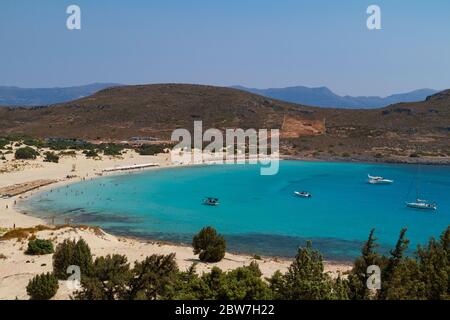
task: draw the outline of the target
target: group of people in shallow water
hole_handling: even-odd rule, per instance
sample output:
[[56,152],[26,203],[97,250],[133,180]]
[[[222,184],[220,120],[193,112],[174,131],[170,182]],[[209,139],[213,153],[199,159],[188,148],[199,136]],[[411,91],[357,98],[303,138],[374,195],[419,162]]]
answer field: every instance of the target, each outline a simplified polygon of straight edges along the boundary
[[[9,205],[7,203],[5,206],[6,209],[9,209]],[[13,223],[13,229],[17,228],[16,227],[15,223]],[[17,200],[14,200],[14,204],[15,206],[17,202],[15,201]]]
[[[6,209],[9,209],[9,205],[7,203],[6,205]],[[14,201],[14,205],[18,204],[17,203],[15,199]]]
[[[20,196],[21,199],[26,198],[33,195],[32,191],[31,193],[28,194],[30,195]],[[86,176],[81,178],[81,181],[86,181],[86,178],[87,176],[88,178],[89,174],[86,174]],[[75,196],[85,193],[82,191],[78,192],[76,192]],[[9,205],[8,203],[4,205],[6,209],[9,209]],[[65,178],[70,179],[75,177],[77,176],[68,176]],[[87,205],[94,204],[95,201],[94,201],[86,203],[89,204]],[[17,224],[13,223],[13,229],[15,229],[16,225]],[[53,189],[51,189],[50,188],[49,193],[53,193]],[[14,200],[14,207],[17,203],[17,200]],[[65,196],[69,196],[68,191],[67,193],[66,191]],[[60,192],[60,188],[56,189],[57,192]],[[106,184],[100,184],[100,186],[106,186]],[[66,185],[66,189],[68,189],[70,185]],[[69,192],[73,194],[75,192],[73,191]],[[41,201],[43,199],[42,196],[40,197]],[[93,180],[92,176],[89,180]],[[39,187],[35,190],[39,190],[40,189]],[[99,195],[97,192],[97,197],[99,197]]]
[[[70,185],[66,185],[64,189],[62,188],[53,189],[49,190],[49,193],[53,193],[54,190],[56,193],[62,193],[63,191],[65,197],[77,198],[83,195],[94,196],[94,199],[90,199],[85,203],[85,207],[90,207],[94,206],[96,202],[101,201],[114,201],[114,198],[102,198],[99,192],[94,194],[89,191],[85,189],[81,190],[75,189],[69,189]],[[74,214],[82,208],[77,208],[77,210],[68,210],[65,214]],[[39,195],[39,201],[49,200],[48,198],[46,199],[45,195]],[[109,185],[106,183],[99,183],[96,187],[106,187]],[[66,216],[63,221],[72,221],[75,219],[69,218]],[[47,217],[47,218],[54,222],[55,216]],[[120,186],[119,182],[112,184],[116,187]],[[83,178],[80,180],[84,181],[87,179]],[[93,181],[93,178],[89,179]]]

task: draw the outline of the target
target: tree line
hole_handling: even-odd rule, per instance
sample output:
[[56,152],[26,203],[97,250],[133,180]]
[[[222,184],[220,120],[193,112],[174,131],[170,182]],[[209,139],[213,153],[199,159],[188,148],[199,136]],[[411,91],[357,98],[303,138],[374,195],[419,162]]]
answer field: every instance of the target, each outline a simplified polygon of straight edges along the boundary
[[[198,274],[195,262],[186,270],[180,270],[177,265],[174,254],[164,255],[152,255],[131,265],[126,256],[115,254],[93,259],[89,246],[84,240],[66,240],[56,247],[53,257],[53,272],[36,276],[30,281],[27,290],[31,297],[37,299],[50,299],[58,289],[58,280],[68,280],[67,268],[72,265],[79,266],[81,273],[81,288],[72,295],[74,299],[84,300],[177,299],[200,300],[211,299],[234,300],[265,300],[269,299],[290,300],[371,300],[427,299],[431,300],[450,299],[450,226],[437,239],[431,238],[425,246],[418,246],[414,256],[405,255],[410,241],[406,237],[407,229],[402,229],[396,244],[387,256],[377,252],[377,240],[375,236],[375,230],[371,230],[367,240],[362,247],[360,256],[355,259],[352,269],[347,273],[333,277],[324,272],[324,263],[322,254],[313,247],[311,242],[299,248],[296,256],[286,272],[277,271],[270,278],[263,278],[256,260],[249,265],[226,271],[214,266],[209,273]],[[194,253],[199,255],[201,261],[220,261],[225,253],[225,241],[212,227],[202,229],[193,239]],[[369,285],[374,275],[367,271],[369,266],[378,266],[381,285],[378,290]]]

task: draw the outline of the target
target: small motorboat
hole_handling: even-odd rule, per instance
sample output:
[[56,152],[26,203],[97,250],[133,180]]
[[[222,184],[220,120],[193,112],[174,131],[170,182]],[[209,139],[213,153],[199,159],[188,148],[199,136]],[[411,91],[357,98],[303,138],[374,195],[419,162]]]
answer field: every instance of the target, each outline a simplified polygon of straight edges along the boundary
[[391,184],[395,181],[393,180],[383,178],[385,177],[378,176],[374,176],[368,175],[369,181],[368,179],[368,183],[373,184]]
[[427,210],[437,210],[437,205],[434,203],[428,203],[428,201],[426,200],[417,199],[416,202],[406,202],[406,206],[410,208],[420,209]]
[[218,198],[208,197],[203,200],[203,204],[211,206],[215,206],[219,205],[219,200]]
[[298,192],[300,191],[295,191],[294,194],[300,197],[307,198],[311,198],[312,196],[312,194],[308,192],[304,191]]

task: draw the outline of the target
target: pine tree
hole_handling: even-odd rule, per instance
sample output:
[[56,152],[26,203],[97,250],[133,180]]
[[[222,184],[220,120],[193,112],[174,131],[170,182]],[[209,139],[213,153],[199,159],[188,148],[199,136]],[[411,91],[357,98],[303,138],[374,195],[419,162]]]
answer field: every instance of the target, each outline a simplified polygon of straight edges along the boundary
[[299,248],[298,253],[295,259],[288,269],[287,273],[281,276],[276,273],[270,281],[272,290],[276,293],[277,298],[289,300],[313,300],[332,299],[332,281],[329,276],[324,273],[324,269],[322,256],[317,250],[313,250],[310,241],[305,248]]
[[115,254],[113,255],[108,255],[105,257],[98,257],[95,261],[90,272],[89,276],[83,277],[81,281],[82,286],[82,290],[75,293],[74,298],[81,300],[116,300],[122,298],[125,294],[128,287],[131,276],[129,265],[125,256]]
[[226,244],[225,240],[223,236],[219,235],[215,229],[211,227],[204,227],[198,234],[193,237],[192,245],[194,249],[194,254],[199,254],[199,259],[204,262],[218,262],[224,258],[226,249]]
[[175,282],[168,284],[164,293],[165,294],[160,297],[165,300],[200,300],[213,299],[213,294],[211,290],[206,283],[203,277],[199,277],[196,272],[196,263],[193,263],[187,270],[183,272],[178,272]]
[[337,278],[334,281],[332,287],[332,299],[335,300],[348,300],[349,298],[348,293],[349,289],[348,285],[348,281],[342,278],[340,273]]
[[368,277],[367,272],[367,268],[372,265],[378,265],[381,269],[382,260],[379,254],[374,250],[378,246],[376,243],[377,238],[374,235],[376,229],[372,229],[369,234],[368,240],[365,243],[361,251],[361,256],[356,259],[353,268],[350,273],[348,277],[348,295],[350,299],[359,300],[369,299],[373,297],[374,293],[367,288],[367,283]]
[[271,298],[271,292],[268,284],[261,279],[261,272],[257,263],[253,263],[249,266],[239,267],[230,271],[223,273],[220,279],[220,284],[215,295],[216,299],[223,300],[266,300]]
[[405,252],[408,248],[409,240],[405,237],[407,229],[404,228],[400,230],[400,234],[394,249],[390,251],[390,256],[386,266],[382,270],[382,284],[381,289],[378,293],[378,299],[393,299],[397,300],[402,299],[413,299],[420,295],[421,288],[415,288],[414,285],[420,278],[420,273],[415,260],[405,257]]
[[450,256],[449,254],[450,226],[442,234],[439,241],[433,238],[430,239],[426,247],[419,246],[417,252],[418,260],[421,272],[422,282],[425,288],[425,298],[434,300],[441,299],[450,299]]
[[155,254],[148,257],[142,262],[136,262],[132,272],[132,277],[129,285],[129,289],[124,297],[127,299],[137,299],[154,300],[161,296],[163,296],[167,287],[175,282],[178,275],[178,268],[175,259],[175,254],[174,253],[167,255],[157,255]]
[[92,264],[92,257],[90,249],[86,242],[82,239],[78,240],[78,241],[66,239],[66,240],[57,246],[55,252],[53,256],[53,270],[56,277],[61,280],[66,280],[69,275],[67,272],[67,268],[72,265],[78,266],[80,269],[82,277],[90,275]]
[[31,299],[36,300],[48,300],[52,298],[56,294],[59,287],[58,281],[56,277],[51,273],[42,273],[44,274],[37,275],[30,280],[26,288],[27,292]]

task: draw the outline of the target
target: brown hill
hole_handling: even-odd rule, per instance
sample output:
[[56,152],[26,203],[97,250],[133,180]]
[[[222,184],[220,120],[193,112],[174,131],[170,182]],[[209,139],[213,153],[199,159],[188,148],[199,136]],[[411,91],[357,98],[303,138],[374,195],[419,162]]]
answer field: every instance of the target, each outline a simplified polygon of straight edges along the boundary
[[101,138],[122,139],[138,135],[148,135],[167,139],[174,128],[191,128],[194,120],[202,120],[205,127],[228,128],[280,128],[284,115],[306,115],[300,106],[273,100],[235,89],[208,86],[192,85],[168,85],[125,86],[103,90],[89,97],[63,104],[40,108],[24,109],[0,109],[0,119],[1,133],[21,132],[42,137],[54,136],[75,137],[89,139]]
[[271,99],[232,88],[181,84],[161,84],[155,85],[123,86],[103,90],[89,97],[67,103],[46,107],[28,109],[20,108],[0,108],[0,134],[21,133],[41,137],[65,137],[95,140],[125,140],[133,136],[150,136],[168,140],[172,131],[177,128],[192,128],[194,120],[202,120],[204,128],[282,128],[285,123],[286,134],[282,134],[285,153],[305,156],[314,153],[314,157],[344,157],[351,156],[356,158],[379,157],[396,154],[405,156],[418,151],[425,152],[437,156],[450,154],[450,90],[438,93],[429,97],[424,102],[395,104],[382,109],[366,110],[329,109],[303,106]]

